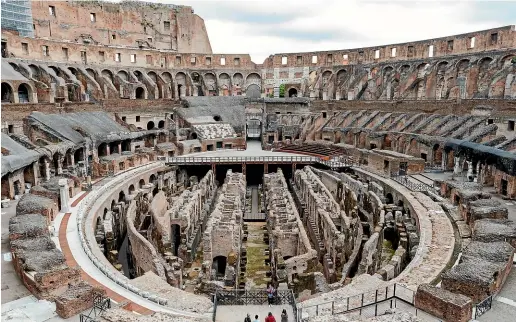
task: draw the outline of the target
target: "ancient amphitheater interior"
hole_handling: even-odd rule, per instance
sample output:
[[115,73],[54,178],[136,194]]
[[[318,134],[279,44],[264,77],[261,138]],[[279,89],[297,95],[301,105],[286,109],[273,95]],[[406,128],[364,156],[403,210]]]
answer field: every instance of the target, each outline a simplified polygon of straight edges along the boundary
[[[193,7],[134,1],[7,1],[2,1],[1,93],[2,321],[243,321],[248,313],[263,322],[269,311],[280,321],[512,321],[516,313],[516,276],[513,259],[516,243],[516,30],[514,25],[439,38],[356,49],[272,54],[261,63],[252,62],[249,54],[214,54],[203,18],[194,13]],[[275,288],[269,305],[266,289],[270,285]]]

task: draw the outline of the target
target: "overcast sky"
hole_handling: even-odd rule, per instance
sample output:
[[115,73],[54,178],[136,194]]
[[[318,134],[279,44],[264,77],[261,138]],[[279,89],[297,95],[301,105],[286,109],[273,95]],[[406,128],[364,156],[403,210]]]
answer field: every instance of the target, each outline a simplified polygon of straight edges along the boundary
[[394,1],[378,0],[374,1],[358,0],[260,0],[220,1],[216,0],[168,1],[163,2],[193,6],[194,12],[204,19],[214,53],[249,53],[255,63],[262,63],[267,56],[276,53],[347,49],[427,39],[516,24],[516,1]]

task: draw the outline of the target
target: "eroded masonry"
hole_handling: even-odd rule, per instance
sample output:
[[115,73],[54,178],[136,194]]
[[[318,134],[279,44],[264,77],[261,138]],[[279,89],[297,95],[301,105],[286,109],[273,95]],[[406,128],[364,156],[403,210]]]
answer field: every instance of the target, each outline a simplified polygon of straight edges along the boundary
[[[421,41],[347,50],[270,55],[262,64],[253,63],[247,54],[213,54],[204,22],[191,7],[132,1],[19,1],[2,3],[2,216],[9,216],[8,246],[13,261],[2,263],[14,271],[16,280],[2,284],[2,295],[25,294],[55,303],[55,314],[64,318],[77,317],[85,321],[169,321],[244,320],[248,305],[267,305],[265,289],[271,284],[277,290],[270,311],[287,309],[290,321],[376,320],[366,313],[374,307],[374,316],[389,314],[394,319],[416,320],[415,309],[438,321],[488,320],[493,299],[514,279],[513,262],[516,241],[516,137],[516,30],[511,26]],[[407,305],[390,312],[391,301],[402,301]],[[6,13],[14,11],[25,17],[17,23]],[[1,317],[12,318],[13,311],[6,311]],[[231,304],[231,319],[224,315]]]

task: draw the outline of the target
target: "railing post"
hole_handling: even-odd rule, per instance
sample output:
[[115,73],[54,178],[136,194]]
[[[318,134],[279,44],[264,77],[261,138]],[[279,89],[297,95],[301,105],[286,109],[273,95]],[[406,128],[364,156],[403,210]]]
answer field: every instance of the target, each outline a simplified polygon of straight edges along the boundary
[[349,309],[349,297],[347,297],[346,310],[347,312]]
[[318,305],[316,305],[316,306],[316,315],[317,317],[319,312]]
[[363,307],[364,297],[364,293],[362,293],[361,300],[361,305],[359,306]]
[[378,292],[378,288],[375,293],[375,315],[376,317],[378,312],[377,311],[378,308],[377,306]]
[[331,314],[332,315],[334,315],[334,301],[332,301]]

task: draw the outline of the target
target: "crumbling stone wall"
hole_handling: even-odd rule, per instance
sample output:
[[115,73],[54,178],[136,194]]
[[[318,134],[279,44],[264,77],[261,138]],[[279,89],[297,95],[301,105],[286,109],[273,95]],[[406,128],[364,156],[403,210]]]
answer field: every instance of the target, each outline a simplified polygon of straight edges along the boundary
[[[306,167],[302,170],[297,170],[294,176],[294,182],[300,194],[301,200],[305,204],[306,210],[303,218],[307,225],[309,234],[318,252],[319,258],[324,267],[324,272],[328,282],[332,283],[340,279],[342,267],[346,261],[345,246],[354,244],[353,227],[354,220],[346,214],[334,197],[338,194],[341,196],[342,192],[342,187],[337,186],[339,180],[335,178],[330,191],[317,175],[322,173],[310,167]],[[326,182],[330,181],[328,176],[324,176]]]
[[[279,282],[298,283],[297,276],[304,273],[313,273],[318,261],[318,255],[316,250],[312,248],[310,241],[293,199],[289,191],[285,178],[280,168],[277,173],[269,173],[264,175],[264,185],[266,209],[268,216],[269,234],[272,238],[271,249],[271,264],[273,276],[276,276]],[[335,275],[334,267],[329,266],[330,272],[329,276]],[[287,258],[283,263],[282,268],[277,264]],[[285,280],[279,278],[282,276],[286,276]],[[327,256],[328,263],[332,260]]]
[[[211,170],[198,182],[196,177],[190,177],[191,186],[191,190],[185,190],[177,197],[170,199],[170,209],[166,212],[167,221],[170,217],[170,225],[179,225],[179,232],[172,232],[172,234],[178,233],[180,236],[171,236],[171,247],[173,254],[181,258],[184,262],[189,263],[194,259],[204,231],[206,228],[211,206],[214,201],[216,186],[214,174]],[[179,178],[179,182],[184,181]]]
[[235,287],[238,283],[240,253],[243,237],[242,225],[243,221],[243,213],[245,209],[245,203],[246,183],[245,176],[241,173],[234,173],[230,170],[228,170],[225,181],[219,193],[216,203],[208,221],[203,237],[203,265],[207,271],[211,273],[210,276],[205,276],[209,280],[217,280],[217,273],[223,270],[218,266],[223,264],[215,259],[222,256],[226,258],[226,265],[223,280],[225,286]]

